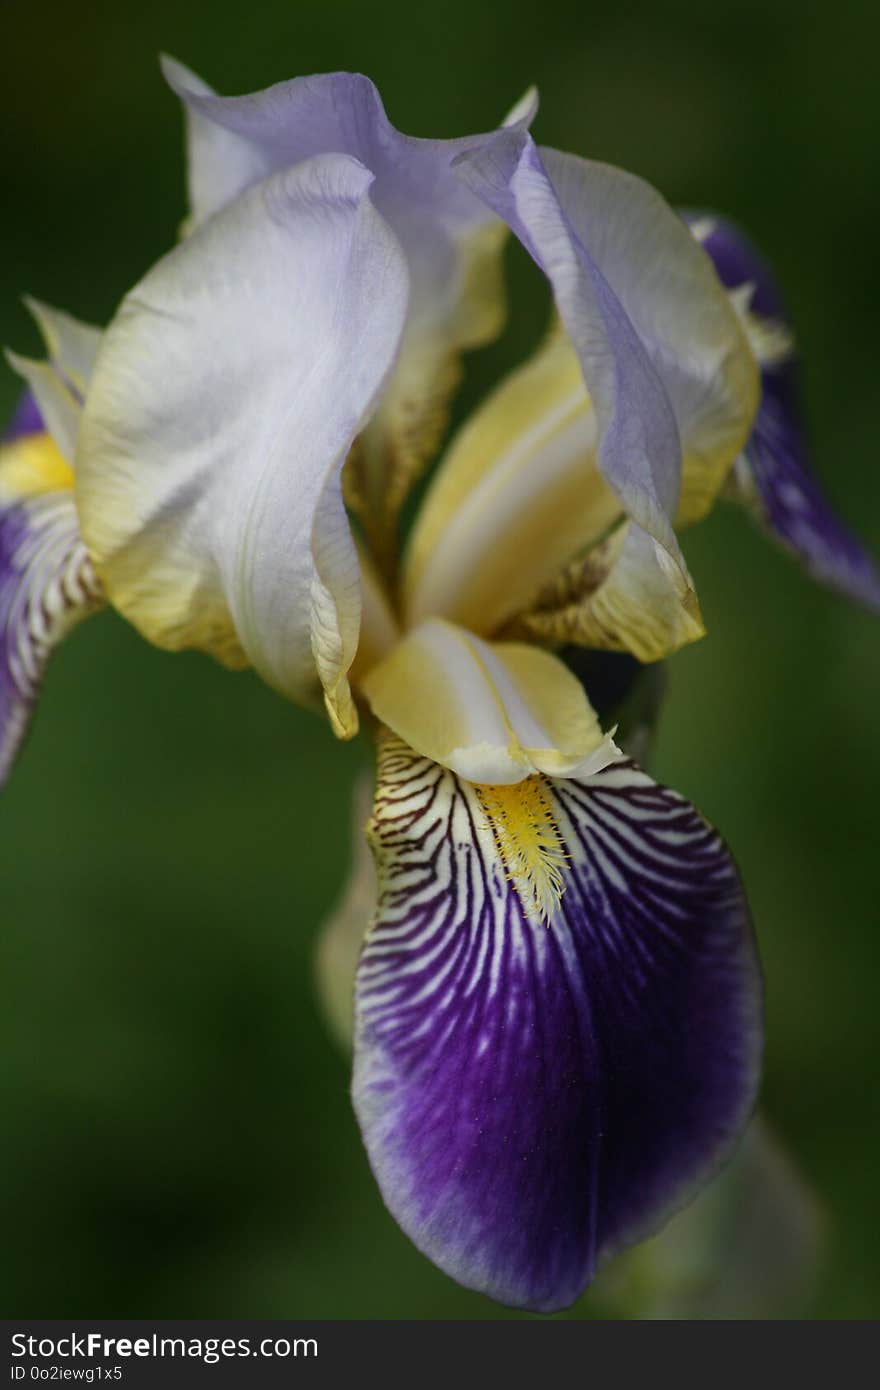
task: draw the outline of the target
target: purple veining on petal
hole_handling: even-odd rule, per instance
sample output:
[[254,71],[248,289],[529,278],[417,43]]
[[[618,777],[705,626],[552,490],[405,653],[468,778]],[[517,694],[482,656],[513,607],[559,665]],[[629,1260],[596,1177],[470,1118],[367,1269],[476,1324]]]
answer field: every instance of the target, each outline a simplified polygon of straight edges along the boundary
[[392,740],[383,748],[372,834],[380,875],[379,909],[365,945],[358,974],[354,1100],[369,1156],[388,1207],[418,1246],[458,1281],[512,1304],[547,1312],[569,1305],[590,1281],[602,1257],[652,1231],[723,1162],[752,1109],[758,1075],[761,1040],[759,972],[740,881],[724,844],[689,805],[629,763],[616,764],[591,780],[544,783],[568,853],[564,895],[549,924],[528,918],[503,864],[476,790]]
[[44,432],[45,425],[33,392],[27,389],[21,395],[8,425],[0,438],[3,443],[8,443],[27,435]]
[[[847,597],[880,612],[880,571],[863,545],[840,520],[829,503],[813,469],[802,423],[796,360],[792,356],[761,363],[762,400],[752,436],[736,469],[748,501],[754,505],[760,519],[783,545],[795,553],[815,579]],[[722,282],[732,291],[747,282],[755,286],[749,310],[760,317],[788,323],[784,300],[769,265],[737,226],[711,213],[684,213],[685,218],[713,260]]]
[[45,668],[55,645],[73,625],[102,603],[99,585],[80,537],[75,507],[70,492],[50,492],[5,504],[0,499],[0,782],[2,786],[25,739],[38,696]]

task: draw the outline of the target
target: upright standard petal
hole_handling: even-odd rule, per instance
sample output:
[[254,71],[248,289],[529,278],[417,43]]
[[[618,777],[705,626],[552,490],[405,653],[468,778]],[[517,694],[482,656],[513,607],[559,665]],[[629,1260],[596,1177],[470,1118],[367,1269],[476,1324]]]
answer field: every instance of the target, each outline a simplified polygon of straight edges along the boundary
[[691,230],[713,260],[721,280],[740,309],[761,372],[762,398],[754,429],[734,473],[740,497],[776,539],[800,560],[816,580],[872,609],[880,611],[880,571],[863,546],[835,515],[812,469],[801,418],[796,362],[784,301],[768,264],[737,226],[712,214],[686,214]]
[[[203,221],[260,178],[317,154],[339,152],[354,156],[376,175],[372,198],[399,238],[407,256],[412,289],[403,351],[376,415],[369,424],[357,462],[365,517],[384,519],[389,529],[409,486],[438,444],[445,423],[449,396],[458,379],[460,351],[491,340],[502,327],[504,308],[500,263],[504,229],[451,171],[452,162],[465,147],[492,143],[493,134],[448,141],[417,139],[403,135],[389,122],[375,86],[361,74],[337,73],[297,78],[252,95],[230,98],[218,97],[204,82],[172,59],[162,61],[167,80],[183,102],[187,113],[190,196],[194,223]],[[507,120],[521,129],[534,117],[535,99],[529,94]]]
[[635,328],[597,258],[595,249],[576,232],[532,140],[523,134],[513,132],[506,142],[489,152],[466,153],[460,161],[462,178],[509,224],[551,282],[559,313],[576,349],[598,422],[598,461],[607,480],[633,518],[675,553],[677,549],[670,521],[678,499],[680,476],[680,446],[675,418],[662,383]]
[[[354,1102],[374,1172],[389,1208],[416,1245],[457,1280],[509,1304],[550,1312],[570,1304],[592,1278],[602,1258],[653,1231],[724,1161],[749,1116],[756,1090],[761,1037],[759,972],[740,881],[722,841],[688,804],[626,761],[581,781],[534,780],[529,788],[473,788],[390,738],[382,747],[379,787],[370,831],[379,873],[379,907],[361,958],[357,982]],[[518,860],[533,857],[537,806],[565,852],[557,866],[565,891],[548,922],[530,911]]]
[[103,604],[103,596],[81,538],[72,494],[73,472],[46,429],[34,396],[27,392],[0,447],[0,786],[5,781],[28,730],[48,660],[55,645],[77,622]]
[[596,771],[620,755],[611,739],[603,734],[578,679],[552,654],[518,643],[488,643],[446,621],[431,618],[404,636],[387,657],[370,671],[361,685],[375,715],[418,752],[475,783],[513,784],[539,772],[566,776]]
[[360,617],[359,563],[342,501],[339,475],[352,441],[369,415],[394,360],[406,313],[408,276],[399,244],[367,195],[373,176],[347,155],[309,160],[253,186],[163,259],[125,299],[102,344],[85,410],[77,468],[77,496],[84,536],[113,603],[150,640],[167,648],[201,647],[233,667],[250,661],[269,682],[293,699],[311,700],[321,688],[337,731],[348,736],[358,727],[346,676],[356,651]]
[[[632,518],[675,555],[669,518],[690,519],[708,506],[747,437],[757,405],[757,374],[743,331],[705,256],[698,255],[675,214],[649,184],[623,171],[550,150],[539,151],[525,134],[509,135],[506,147],[468,155],[460,162],[464,179],[508,222],[551,281],[559,311],[579,355],[600,428],[599,463]],[[703,500],[680,495],[681,451],[700,465],[688,471],[704,477]]]

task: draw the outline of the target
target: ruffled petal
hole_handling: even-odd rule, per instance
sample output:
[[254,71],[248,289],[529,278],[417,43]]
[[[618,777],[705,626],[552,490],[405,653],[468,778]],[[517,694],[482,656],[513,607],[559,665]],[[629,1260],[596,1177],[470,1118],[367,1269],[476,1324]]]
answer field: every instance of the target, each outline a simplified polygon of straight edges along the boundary
[[814,473],[802,424],[793,342],[782,296],[768,263],[735,225],[712,214],[687,214],[691,229],[713,260],[721,280],[740,309],[761,372],[762,398],[754,429],[735,470],[736,493],[783,547],[796,556],[818,582],[876,611],[880,609],[880,571],[866,549],[835,514]]
[[407,634],[361,683],[375,716],[421,754],[475,783],[513,784],[541,771],[559,776],[587,775],[620,756],[613,742],[601,729],[578,680],[552,654],[518,643],[488,643],[441,619],[429,619]]
[[[449,141],[416,139],[401,134],[388,120],[376,87],[360,74],[338,73],[298,78],[245,97],[222,98],[180,64],[164,59],[165,77],[183,102],[187,113],[190,190],[193,222],[197,225],[262,177],[319,153],[348,153],[374,173],[373,201],[393,228],[406,252],[411,282],[410,308],[400,360],[373,420],[369,423],[358,460],[364,511],[383,530],[373,544],[391,540],[395,515],[411,484],[438,444],[446,421],[449,397],[459,378],[459,352],[489,341],[499,333],[505,315],[500,258],[505,230],[452,172],[451,165],[463,148],[492,143],[492,134]],[[507,119],[520,129],[534,117],[537,100],[529,93]]]
[[233,667],[250,660],[267,681],[294,699],[312,700],[321,687],[337,731],[352,734],[357,723],[346,676],[356,651],[360,617],[359,563],[342,501],[339,477],[345,456],[381,390],[398,348],[407,302],[407,272],[397,241],[366,195],[373,177],[347,156],[326,156],[269,177],[222,210],[156,266],[127,297],[106,334],[87,401],[77,463],[77,496],[84,536],[114,605],[152,641],[167,648],[201,647]]
[[26,395],[4,443],[0,445],[0,787],[5,782],[26,735],[39,694],[46,666],[55,646],[77,622],[103,605],[103,596],[88,555],[82,543],[72,494],[73,472],[51,437],[47,434],[33,396]]
[[[535,778],[528,788],[476,789],[389,739],[381,752],[379,786],[370,832],[379,871],[379,906],[358,969],[353,1097],[368,1154],[388,1208],[421,1250],[458,1281],[509,1304],[548,1312],[569,1305],[593,1277],[599,1260],[656,1229],[723,1162],[749,1116],[756,1091],[761,1041],[759,973],[742,888],[728,852],[714,831],[677,794],[658,786],[632,763],[619,763],[582,782]],[[563,851],[561,900],[548,921],[536,920],[523,889],[522,859],[539,858],[533,826],[541,805]]]

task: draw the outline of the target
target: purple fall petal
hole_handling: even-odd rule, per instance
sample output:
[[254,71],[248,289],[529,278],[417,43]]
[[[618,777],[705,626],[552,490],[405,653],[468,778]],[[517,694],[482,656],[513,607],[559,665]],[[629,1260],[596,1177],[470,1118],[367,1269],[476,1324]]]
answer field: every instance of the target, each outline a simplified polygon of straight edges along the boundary
[[712,260],[722,284],[730,291],[738,289],[747,281],[754,287],[750,307],[757,314],[764,318],[787,320],[788,314],[780,287],[768,263],[758,250],[734,223],[711,212],[685,211],[681,215]]
[[[101,589],[80,537],[74,498],[69,490],[38,490],[26,495],[14,489],[16,445],[27,438],[27,447],[54,449],[43,432],[41,418],[32,394],[25,392],[0,449],[0,787],[4,784],[28,730],[47,662],[55,645],[77,621],[102,604]],[[8,457],[14,465],[8,474],[3,466]],[[40,472],[34,464],[34,477]]]
[[759,517],[777,539],[801,560],[814,579],[875,611],[880,611],[880,571],[863,545],[836,516],[812,469],[805,438],[799,422],[793,365],[763,372],[763,397],[755,428],[740,465],[748,470],[748,478],[756,491]]
[[456,1280],[508,1304],[549,1312],[570,1305],[592,1278],[601,1258],[657,1228],[724,1160],[751,1112],[757,1084],[761,1040],[759,972],[741,884],[725,846],[690,805],[625,761],[588,780],[542,783],[566,850],[564,893],[548,924],[525,914],[477,790],[393,740],[383,746],[372,836],[380,877],[379,908],[358,969],[354,1100],[371,1163],[389,1209],[418,1246]]
[[[744,497],[776,539],[799,558],[816,581],[874,610],[880,611],[880,571],[862,544],[837,517],[814,472],[802,424],[796,366],[793,355],[760,362],[762,381],[762,400],[752,435],[736,470]],[[748,309],[761,320],[789,323],[783,297],[769,265],[737,226],[711,213],[687,213],[684,217],[712,259],[724,286],[733,291],[748,283],[754,287]]]
[[8,426],[0,436],[0,443],[10,443],[26,435],[44,432],[45,426],[36,399],[32,391],[27,389],[21,395]]

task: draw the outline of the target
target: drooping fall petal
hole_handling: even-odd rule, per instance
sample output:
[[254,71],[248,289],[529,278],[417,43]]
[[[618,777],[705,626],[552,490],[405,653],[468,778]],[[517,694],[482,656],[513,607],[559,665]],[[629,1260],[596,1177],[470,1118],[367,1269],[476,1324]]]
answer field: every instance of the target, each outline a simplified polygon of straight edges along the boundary
[[34,396],[26,391],[8,431],[0,443],[0,786],[5,782],[27,734],[49,659],[57,643],[84,617],[103,605],[103,595],[81,538],[72,492],[73,470],[46,429]]
[[[369,1157],[387,1205],[415,1244],[460,1282],[510,1304],[550,1312],[574,1301],[605,1256],[653,1231],[724,1161],[748,1117],[756,1090],[761,1035],[759,974],[741,884],[723,842],[684,799],[653,782],[631,762],[617,763],[584,780],[535,779],[509,787],[474,788],[390,737],[381,752],[379,786],[370,830],[379,872],[379,907],[361,958],[357,984],[354,1101]],[[543,878],[555,875],[563,891],[549,917],[534,909]]]
[[720,279],[740,309],[761,373],[762,398],[754,428],[735,469],[738,496],[779,543],[799,559],[816,580],[875,611],[880,611],[880,570],[863,545],[834,512],[813,469],[801,414],[794,345],[784,301],[769,265],[744,234],[728,220],[709,214],[687,214],[692,231],[714,262]]

